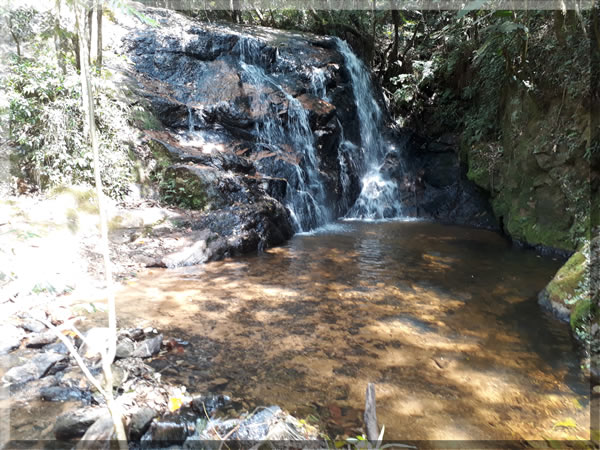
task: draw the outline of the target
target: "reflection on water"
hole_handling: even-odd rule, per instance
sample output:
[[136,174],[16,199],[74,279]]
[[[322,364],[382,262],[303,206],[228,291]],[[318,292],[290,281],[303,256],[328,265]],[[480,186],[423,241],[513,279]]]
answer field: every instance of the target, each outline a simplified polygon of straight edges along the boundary
[[[359,434],[366,383],[376,382],[378,418],[386,427],[386,439],[527,439],[589,437],[589,387],[583,380],[568,327],[541,311],[535,297],[559,266],[559,262],[538,256],[534,252],[514,249],[498,235],[484,231],[419,222],[362,223],[345,222],[333,228],[294,237],[286,246],[269,250],[266,254],[182,269],[149,271],[120,292],[118,310],[124,325],[146,319],[167,333],[188,339],[193,343],[184,354],[168,355],[164,361],[155,361],[167,379],[185,384],[193,391],[216,390],[250,400],[251,404],[278,404],[301,417],[316,416],[333,436]],[[579,428],[564,429],[553,425],[571,416]]]

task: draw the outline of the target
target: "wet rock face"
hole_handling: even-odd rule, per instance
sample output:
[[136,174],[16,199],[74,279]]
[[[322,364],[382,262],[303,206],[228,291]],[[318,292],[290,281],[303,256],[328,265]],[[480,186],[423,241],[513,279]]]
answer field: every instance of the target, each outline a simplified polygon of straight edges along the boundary
[[[344,214],[358,194],[358,179],[348,185],[352,189],[343,190],[339,151],[341,138],[359,145],[360,139],[350,79],[343,69],[343,58],[331,38],[252,27],[226,27],[197,23],[172,12],[149,8],[145,13],[160,21],[162,28],[141,27],[133,30],[123,41],[123,47],[134,63],[142,92],[151,102],[155,114],[168,129],[162,133],[148,133],[154,145],[160,144],[171,165],[167,172],[178,182],[177,187],[190,186],[192,178],[198,180],[193,208],[210,211],[228,211],[218,215],[220,219],[247,220],[263,224],[258,236],[243,233],[232,247],[220,253],[231,254],[251,248],[274,246],[291,236],[290,228],[297,231],[311,228]],[[294,205],[291,216],[286,218],[279,206],[263,208],[274,201],[287,206]],[[234,210],[241,205],[255,205],[254,212]],[[313,206],[306,193],[317,200]],[[331,212],[325,215],[318,205]],[[275,217],[263,214],[276,213]]]
[[[348,60],[348,49],[332,38],[256,27],[221,26],[196,22],[171,11],[148,8],[143,13],[162,23],[160,28],[137,26],[123,39],[123,48],[134,64],[141,94],[149,100],[155,114],[167,129],[160,132],[147,132],[148,144],[160,162],[163,197],[177,205],[202,211],[205,215],[189,223],[192,230],[204,232],[195,240],[186,239],[186,245],[156,259],[148,265],[171,267],[199,263],[280,244],[295,232],[309,230],[350,213],[358,217],[352,208],[362,189],[361,178],[365,173],[369,155],[382,151],[387,153],[383,168],[384,179],[393,181],[393,198],[382,197],[381,203],[395,203],[399,194],[404,207],[394,209],[388,205],[384,217],[400,214],[429,218],[455,223],[497,228],[485,197],[465,176],[452,142],[427,143],[424,150],[408,141],[407,136],[387,130],[379,116],[365,127],[369,116],[361,113],[356,101],[364,97],[369,105],[382,101],[368,83],[357,83],[356,66]],[[382,145],[369,134],[369,130],[390,134]]]
[[410,215],[461,225],[469,225],[494,230],[500,230],[499,224],[488,201],[488,197],[484,191],[466,177],[466,167],[462,166],[458,154],[458,141],[454,136],[446,135],[434,140],[427,140],[417,135],[407,135],[403,138],[408,140],[406,147],[408,170],[403,173],[398,172],[399,163],[393,159],[400,157],[390,153],[386,165],[391,169],[390,177],[400,181],[400,190],[404,198],[404,204]]

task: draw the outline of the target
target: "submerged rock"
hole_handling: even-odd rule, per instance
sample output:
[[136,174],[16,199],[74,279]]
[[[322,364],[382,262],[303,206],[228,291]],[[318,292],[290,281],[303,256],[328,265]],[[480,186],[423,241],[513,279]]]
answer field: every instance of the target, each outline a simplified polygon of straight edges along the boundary
[[197,448],[198,441],[209,441],[228,436],[227,439],[233,441],[243,441],[245,446],[254,443],[268,441],[292,441],[315,440],[319,438],[317,429],[302,423],[292,416],[286,413],[278,406],[264,407],[259,411],[241,418],[227,419],[210,419],[202,428],[198,427],[197,431],[185,441],[184,448]]
[[99,419],[106,416],[108,409],[95,407],[89,407],[67,412],[58,417],[54,427],[54,431],[55,437],[59,440],[66,440],[80,437],[84,435],[90,426],[96,422]]
[[58,385],[60,386],[53,386],[45,387],[40,390],[40,396],[42,400],[53,402],[78,401],[83,400],[90,396],[85,393],[79,389]]
[[131,414],[130,422],[128,428],[129,439],[136,441],[140,439],[146,432],[150,426],[153,419],[158,415],[157,411],[153,409],[146,406],[141,407]]
[[96,450],[105,449],[107,450],[113,448],[110,441],[116,438],[115,428],[111,414],[108,410],[104,410],[104,412],[87,430],[75,448],[79,450],[90,449]]

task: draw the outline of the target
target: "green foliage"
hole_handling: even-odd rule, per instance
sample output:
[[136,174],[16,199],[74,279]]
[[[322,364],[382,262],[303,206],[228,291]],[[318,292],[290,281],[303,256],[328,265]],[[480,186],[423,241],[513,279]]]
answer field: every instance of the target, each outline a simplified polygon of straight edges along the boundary
[[17,52],[20,57],[20,46],[22,42],[32,38],[34,22],[38,14],[34,8],[28,7],[21,7],[14,9],[4,9],[0,10],[0,17],[2,17],[4,23],[2,28],[6,27],[10,36],[11,36],[17,47]]
[[200,210],[204,209],[207,205],[207,200],[202,183],[196,177],[178,177],[176,171],[169,170],[159,185],[162,200],[167,203],[184,208]]
[[[17,150],[13,158],[13,165],[17,176],[30,180],[43,190],[58,185],[84,183],[93,184],[93,160],[87,137],[78,76],[72,69],[65,75],[53,64],[45,62],[43,58],[31,59],[22,58],[11,61],[10,71],[3,84],[8,106],[1,111],[4,121],[8,126],[10,140]],[[129,106],[119,99],[109,80],[96,76],[94,82],[98,88],[96,98],[96,122],[99,130],[101,151],[102,179],[107,194],[113,197],[119,197],[127,193],[127,184],[131,179],[132,162],[129,157],[129,147],[127,140],[131,138],[128,124]]]

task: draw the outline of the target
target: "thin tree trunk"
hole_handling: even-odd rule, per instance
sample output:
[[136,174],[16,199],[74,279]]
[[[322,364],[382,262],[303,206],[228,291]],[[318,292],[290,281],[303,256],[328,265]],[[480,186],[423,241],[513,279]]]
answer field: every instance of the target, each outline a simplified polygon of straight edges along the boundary
[[97,53],[96,66],[99,72],[102,68],[103,56],[103,42],[102,29],[103,11],[102,4],[101,0],[97,0],[96,3],[97,27]]
[[81,62],[80,49],[79,40],[80,42],[79,36],[76,34],[72,36],[71,43],[73,47],[73,51],[75,55],[75,62],[77,71],[81,71]]
[[16,45],[17,52],[17,56],[20,58],[21,57],[21,53],[20,44],[19,40],[16,35],[12,30],[12,25],[9,21],[9,29],[12,37]]
[[397,9],[395,9],[395,1],[391,0],[393,10],[392,8],[391,14],[394,30],[394,34],[392,51],[390,57],[392,61],[396,61],[398,57],[399,35],[399,28],[400,16]]
[[103,352],[101,361],[106,383],[105,389],[107,405],[110,411],[119,443],[119,447],[123,450],[128,449],[127,440],[122,420],[122,416],[119,405],[113,399],[113,381],[111,365],[116,353],[116,315],[115,298],[108,242],[108,229],[103,191],[100,171],[99,148],[95,123],[93,92],[89,67],[89,45],[86,30],[82,29],[79,14],[78,0],[74,4],[75,17],[77,33],[79,37],[82,93],[84,107],[87,117],[89,136],[93,152],[94,166],[94,174],[99,210],[101,237],[101,244],[103,256],[108,298],[108,322],[110,335],[107,352]]
[[91,3],[88,7],[85,25],[86,32],[88,33],[87,45],[88,65],[92,64],[91,63],[91,54],[92,32],[93,9],[92,4]]
[[232,16],[234,23],[242,23],[241,10],[241,4],[240,0],[232,0]]
[[376,44],[375,46],[376,32],[376,0],[372,0],[372,34],[370,54],[371,58],[371,67],[373,67],[374,63],[375,54],[375,50]]

